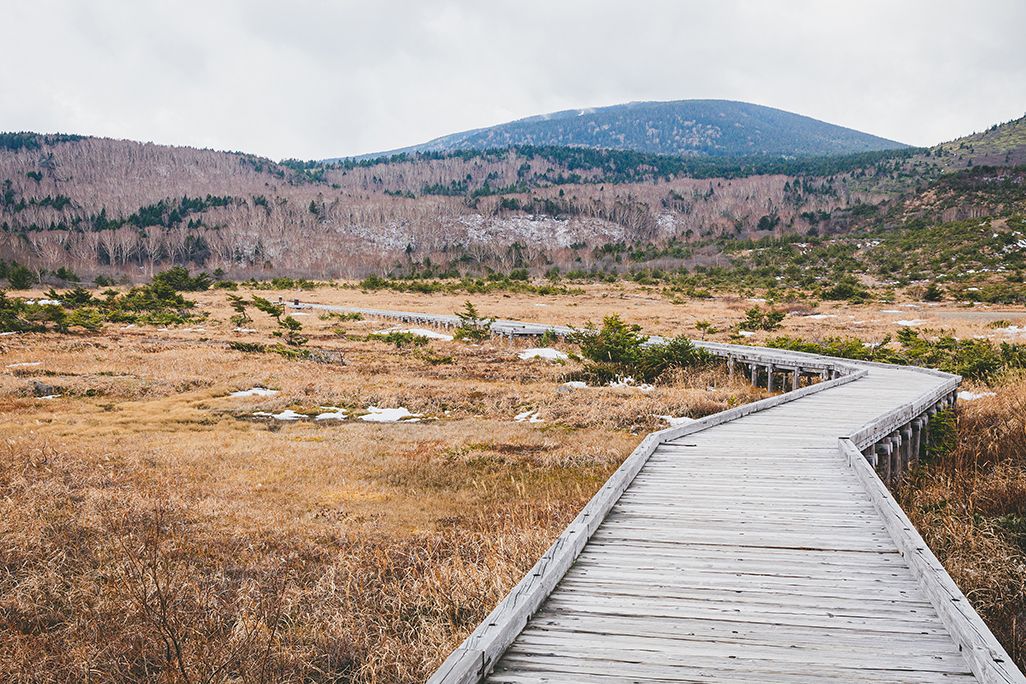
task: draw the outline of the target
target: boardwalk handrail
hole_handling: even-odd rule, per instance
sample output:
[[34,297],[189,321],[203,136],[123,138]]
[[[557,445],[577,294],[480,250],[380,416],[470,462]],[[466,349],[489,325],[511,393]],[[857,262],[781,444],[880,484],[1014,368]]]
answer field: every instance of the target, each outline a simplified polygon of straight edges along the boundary
[[956,375],[945,374],[947,380],[940,386],[925,393],[912,402],[901,406],[870,421],[845,437],[855,444],[857,449],[862,449],[877,442],[884,436],[893,432],[900,426],[908,423],[942,399],[950,396],[957,390],[962,378]]
[[523,578],[472,633],[443,663],[427,682],[436,684],[467,684],[480,681],[487,673],[562,578],[625,489],[629,486],[658,445],[741,417],[854,381],[866,375],[867,371],[861,370],[819,383],[719,412],[685,425],[677,426],[650,433],[606,482]]
[[880,514],[890,535],[954,640],[965,657],[970,668],[979,680],[986,683],[1023,684],[1026,680],[990,630],[972,607],[969,601],[948,574],[884,484],[863,456],[852,439],[843,437],[838,440],[841,454],[845,457]]

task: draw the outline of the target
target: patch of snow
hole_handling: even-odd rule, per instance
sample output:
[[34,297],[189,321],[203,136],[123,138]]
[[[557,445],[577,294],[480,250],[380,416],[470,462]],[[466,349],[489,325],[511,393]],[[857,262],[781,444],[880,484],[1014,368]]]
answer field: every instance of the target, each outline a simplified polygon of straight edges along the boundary
[[53,299],[46,299],[42,299],[26,300],[26,304],[51,305],[61,305],[61,301]]
[[998,329],[998,333],[999,332],[1005,333],[1011,335],[1026,333],[1026,326],[1009,325],[1008,327]]
[[746,300],[750,302],[760,303],[764,303],[767,301],[765,298],[751,297]]
[[958,392],[957,397],[960,400],[967,401],[971,401],[986,397],[995,396],[994,392],[985,391],[985,392],[976,393],[964,390]]
[[517,422],[539,423],[544,422],[538,415],[540,411],[536,410],[529,410],[516,415],[513,419]]
[[19,333],[16,331],[9,331],[7,332],[0,332],[0,336],[11,336],[16,335]]
[[803,318],[814,320],[821,320],[829,318],[835,318],[837,315],[818,313],[814,314],[808,315]]
[[8,364],[7,368],[33,367],[42,365],[42,362],[20,362],[16,363]]
[[127,330],[136,328],[138,326],[135,324],[129,324],[122,327],[121,326],[121,330]]
[[255,329],[240,327],[233,328],[233,332],[249,334],[247,333],[255,333],[258,331]]
[[561,386],[566,387],[572,389],[582,389],[587,388],[587,383],[583,381],[568,381]]
[[898,306],[905,308],[909,308],[916,309],[921,308],[919,305],[911,303],[904,303],[906,304],[901,304]]
[[751,331],[743,330],[738,330],[738,335],[742,337],[751,337],[755,335],[755,333]]
[[921,319],[904,319],[896,321],[896,324],[900,326],[909,327],[925,323],[925,321]]
[[392,328],[378,331],[373,334],[403,333],[407,333],[431,339],[447,341],[453,341],[453,336],[441,333],[430,329],[422,328]]
[[625,376],[609,382],[608,386],[612,388],[622,389],[626,388],[639,390],[646,393],[654,390],[654,386],[646,383],[636,384],[634,378],[629,376]]
[[[458,216],[454,220],[444,222],[443,226],[454,240],[475,243],[489,243],[500,242],[506,244],[516,241],[560,247],[568,247],[584,238],[598,242],[605,240],[617,241],[624,238],[624,232],[621,226],[602,219],[581,217],[559,218],[531,214],[506,217],[486,216],[476,213]],[[413,234],[408,229],[403,231],[402,243],[395,245],[401,249],[413,239]],[[373,234],[366,237],[376,242],[381,242],[382,226],[375,226]]]
[[285,410],[276,414],[268,412],[255,412],[252,416],[263,417],[269,417],[276,420],[285,421],[295,421],[308,418],[308,416],[294,411],[290,409]]
[[518,355],[520,359],[525,360],[536,358],[540,358],[548,360],[565,360],[569,358],[568,354],[550,347],[543,348],[530,348],[523,351]]
[[345,410],[335,407],[320,407],[323,409],[330,409],[315,416],[315,421],[325,421],[332,420],[343,421],[347,419],[347,414]]
[[268,397],[278,395],[278,391],[259,386],[256,386],[250,389],[233,392],[228,396],[237,398],[244,397],[251,397],[255,396]]
[[37,397],[37,399],[44,400],[52,400],[60,397],[62,395],[58,394],[52,394],[50,395],[46,395]]
[[367,406],[367,414],[360,416],[360,420],[368,422],[390,423],[391,422],[418,422],[423,414],[414,414],[404,407],[388,408],[383,408],[372,406]]
[[684,416],[676,417],[669,415],[656,415],[655,417],[662,419],[672,427],[689,424],[695,422],[696,419]]

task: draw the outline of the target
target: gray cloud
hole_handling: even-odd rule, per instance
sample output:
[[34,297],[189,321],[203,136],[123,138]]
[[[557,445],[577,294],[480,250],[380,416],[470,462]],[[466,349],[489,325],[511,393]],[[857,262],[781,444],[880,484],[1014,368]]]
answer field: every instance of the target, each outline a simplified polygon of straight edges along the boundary
[[1022,115],[1026,109],[1026,4],[1018,0],[959,1],[711,0],[562,1],[454,0],[365,3],[321,0],[117,1],[36,0],[5,7],[6,30],[0,53],[7,68],[0,70],[0,129],[74,132],[253,152],[273,157],[318,158],[383,150],[418,143],[436,136],[554,110],[641,100],[724,98],[769,105],[914,144],[931,144]]

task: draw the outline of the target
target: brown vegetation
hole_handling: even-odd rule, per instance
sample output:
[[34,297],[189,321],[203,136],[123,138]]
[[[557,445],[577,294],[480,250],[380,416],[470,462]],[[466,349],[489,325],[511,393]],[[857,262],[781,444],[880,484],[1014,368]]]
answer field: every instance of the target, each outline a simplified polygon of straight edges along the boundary
[[1026,667],[1026,376],[1015,374],[998,383],[995,396],[959,402],[957,414],[941,422],[935,433],[943,442],[930,453],[932,457],[902,488],[899,497],[906,511],[957,583],[1019,666]]

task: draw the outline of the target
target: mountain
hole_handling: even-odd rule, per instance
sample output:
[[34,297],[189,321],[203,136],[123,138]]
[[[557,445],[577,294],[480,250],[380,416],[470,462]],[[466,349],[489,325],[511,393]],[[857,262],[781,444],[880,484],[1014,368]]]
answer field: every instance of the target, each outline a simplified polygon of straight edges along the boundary
[[902,148],[904,144],[781,110],[748,103],[723,100],[682,100],[670,102],[639,102],[591,109],[571,110],[531,117],[495,126],[447,135],[419,145],[374,155],[361,155],[365,158],[417,152],[443,152],[505,148],[518,145],[545,146],[570,146],[637,151],[652,154],[724,157],[773,156],[819,156]]

